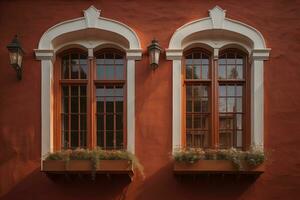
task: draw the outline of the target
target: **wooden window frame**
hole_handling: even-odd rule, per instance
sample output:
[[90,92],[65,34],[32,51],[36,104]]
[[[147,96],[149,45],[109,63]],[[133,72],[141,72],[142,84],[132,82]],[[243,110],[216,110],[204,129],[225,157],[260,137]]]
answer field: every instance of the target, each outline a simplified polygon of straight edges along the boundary
[[[53,120],[54,131],[53,140],[53,151],[58,151],[62,150],[61,131],[61,100],[62,84],[73,85],[71,84],[78,85],[84,84],[87,85],[87,129],[86,148],[92,149],[97,147],[96,118],[96,86],[102,84],[107,85],[111,84],[116,85],[123,85],[123,127],[123,140],[124,144],[123,147],[126,148],[127,144],[127,91],[127,62],[125,53],[119,50],[111,48],[107,48],[97,51],[93,57],[87,57],[88,72],[87,79],[76,79],[62,80],[61,75],[61,66],[62,57],[71,53],[88,55],[87,51],[77,48],[72,48],[59,53],[56,60],[53,71],[54,78],[53,85]],[[116,53],[122,55],[124,60],[123,64],[124,68],[123,72],[124,74],[124,80],[96,80],[96,56],[103,52],[108,53]]]
[[[239,84],[243,84],[244,90],[243,97],[243,111],[244,115],[242,123],[243,129],[242,146],[241,150],[248,150],[251,144],[251,87],[250,83],[251,79],[250,68],[251,66],[249,62],[248,54],[243,51],[239,49],[233,48],[228,48],[221,51],[219,53],[218,59],[213,59],[213,53],[203,48],[193,48],[183,53],[182,62],[182,69],[181,67],[182,75],[182,121],[181,142],[183,147],[187,147],[186,134],[186,87],[187,83],[204,83],[210,85],[210,92],[209,96],[210,100],[209,107],[211,113],[210,122],[210,129],[211,129],[209,137],[210,148],[219,148],[219,87],[220,83]],[[243,66],[244,80],[219,80],[218,75],[218,68],[219,70],[218,60],[222,54],[230,52],[234,52],[243,55],[244,61]],[[209,55],[209,80],[186,80],[186,56],[190,54],[197,52],[202,52]]]

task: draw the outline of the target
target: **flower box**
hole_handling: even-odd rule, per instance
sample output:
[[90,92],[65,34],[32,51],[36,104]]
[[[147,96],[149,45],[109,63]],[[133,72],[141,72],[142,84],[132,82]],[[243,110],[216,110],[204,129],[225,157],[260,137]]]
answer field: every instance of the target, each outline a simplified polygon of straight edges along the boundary
[[241,166],[239,170],[235,165],[234,165],[232,161],[226,160],[200,160],[192,164],[193,163],[176,162],[175,160],[174,166],[174,170],[173,170],[175,174],[191,174],[212,173],[230,173],[235,174],[233,173],[253,174],[259,174],[264,172],[264,164],[263,164],[253,167],[249,165],[244,161],[241,161]]
[[42,171],[47,172],[55,173],[55,172],[59,173],[64,172],[87,172],[96,171],[96,173],[112,173],[125,174],[132,173],[133,175],[133,166],[131,161],[127,160],[100,160],[96,168],[97,169],[94,169],[92,161],[88,160],[72,160],[68,161],[56,160],[44,160],[42,166]]

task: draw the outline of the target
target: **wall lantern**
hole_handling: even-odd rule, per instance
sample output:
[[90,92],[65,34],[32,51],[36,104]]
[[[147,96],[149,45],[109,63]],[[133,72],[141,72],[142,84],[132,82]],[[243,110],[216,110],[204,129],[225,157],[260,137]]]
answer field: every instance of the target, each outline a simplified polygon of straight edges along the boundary
[[150,66],[151,66],[153,70],[157,68],[159,64],[159,57],[162,49],[161,48],[157,40],[153,39],[151,43],[148,47],[148,53],[150,62]]
[[16,71],[18,80],[21,80],[22,78],[22,70],[23,72],[22,65],[22,60],[24,53],[24,52],[18,39],[17,35],[15,35],[15,36],[11,42],[7,46],[7,48],[9,52],[10,59],[10,63],[12,66]]

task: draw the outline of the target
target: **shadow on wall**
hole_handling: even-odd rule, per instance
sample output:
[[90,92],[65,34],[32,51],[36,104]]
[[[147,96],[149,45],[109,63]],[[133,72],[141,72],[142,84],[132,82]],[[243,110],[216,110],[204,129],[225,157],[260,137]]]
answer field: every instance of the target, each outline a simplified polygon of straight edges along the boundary
[[91,180],[91,175],[89,174],[81,176],[75,175],[68,176],[60,175],[59,177],[51,178],[51,179],[45,174],[38,168],[30,174],[22,181],[18,184],[8,193],[1,198],[1,200],[9,200],[13,199],[16,200],[23,199],[38,200],[42,199],[45,200],[62,199],[66,200],[70,199],[87,199],[91,200],[98,199],[109,199],[120,200],[125,198],[124,196],[128,188],[130,181],[127,176],[121,176],[113,175],[109,178],[105,175],[97,175],[95,182]]
[[190,200],[209,199],[239,199],[254,183],[256,179],[254,176],[241,176],[225,174],[223,175],[192,175],[178,176],[173,174],[173,163],[171,162],[164,167],[152,176],[146,179],[144,183],[138,188],[138,192],[133,199],[144,200],[155,200],[166,199],[179,200],[186,199]]

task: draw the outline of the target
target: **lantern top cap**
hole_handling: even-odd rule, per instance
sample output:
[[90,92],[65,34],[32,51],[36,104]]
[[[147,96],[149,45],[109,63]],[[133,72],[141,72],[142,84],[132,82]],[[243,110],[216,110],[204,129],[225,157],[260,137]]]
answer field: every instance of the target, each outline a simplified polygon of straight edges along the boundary
[[162,49],[159,44],[157,40],[155,38],[150,42],[152,43],[148,46],[148,50],[155,49],[157,49],[162,50]]
[[19,39],[18,41],[18,37],[19,36],[15,35],[11,42],[7,45],[7,49],[10,51],[13,51],[18,49],[21,50],[22,53],[24,53],[23,49],[22,48]]

